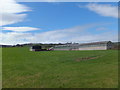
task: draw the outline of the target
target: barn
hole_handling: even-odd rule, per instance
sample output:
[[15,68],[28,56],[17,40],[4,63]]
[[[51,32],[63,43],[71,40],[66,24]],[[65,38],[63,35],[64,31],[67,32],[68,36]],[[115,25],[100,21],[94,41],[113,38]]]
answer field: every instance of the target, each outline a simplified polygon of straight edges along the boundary
[[93,42],[89,43],[77,44],[79,43],[75,44],[68,44],[55,46],[53,49],[56,50],[107,50],[112,49],[113,43],[110,41],[103,41],[99,42]]
[[40,46],[32,46],[31,48],[30,46],[30,51],[39,51],[43,48]]
[[42,46],[36,45],[35,46],[31,46],[30,49],[30,51],[51,51],[53,49],[51,48],[48,49],[42,48]]

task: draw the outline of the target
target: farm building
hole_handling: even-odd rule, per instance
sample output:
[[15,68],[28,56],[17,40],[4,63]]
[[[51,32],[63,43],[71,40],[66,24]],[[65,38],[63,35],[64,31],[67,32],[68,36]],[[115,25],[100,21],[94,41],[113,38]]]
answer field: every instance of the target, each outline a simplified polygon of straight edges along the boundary
[[30,46],[30,51],[39,51],[43,48],[40,46],[32,46],[31,48]]
[[49,51],[53,49],[51,48],[47,49],[43,49],[42,46],[31,46],[30,49],[30,51]]
[[53,49],[56,50],[105,50],[112,49],[112,45],[113,45],[111,41],[103,41],[101,42],[94,42],[90,43],[76,44],[68,44],[55,46]]

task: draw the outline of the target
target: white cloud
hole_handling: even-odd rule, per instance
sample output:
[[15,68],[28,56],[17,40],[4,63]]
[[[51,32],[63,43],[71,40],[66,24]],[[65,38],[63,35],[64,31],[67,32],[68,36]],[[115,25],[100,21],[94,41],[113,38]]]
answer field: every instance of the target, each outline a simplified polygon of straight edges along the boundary
[[1,1],[0,10],[0,26],[12,24],[23,21],[27,14],[25,14],[23,13],[31,10],[27,7],[21,4],[19,4],[14,0],[3,0]]
[[0,15],[2,18],[0,20],[0,26],[12,24],[23,21],[26,16],[26,14],[14,14],[8,13],[4,13],[1,15],[0,13]]
[[51,2],[53,1],[56,2],[119,2],[119,0],[18,0],[16,1],[23,2],[49,2],[47,1]]
[[96,29],[98,31],[102,31],[107,30],[109,29],[105,27],[101,27]]
[[1,33],[0,37],[1,41],[0,39],[1,43],[0,44],[4,44],[8,45],[11,44],[12,45],[17,44],[20,43],[18,44],[22,43],[20,44],[25,43],[29,42],[28,41],[28,38],[32,36],[32,34],[30,33],[23,33],[13,32],[9,32],[7,33]]
[[94,25],[87,25],[74,27],[65,29],[50,31],[39,33],[34,33],[33,35],[33,33],[13,32],[1,33],[2,40],[0,42],[2,44],[11,44],[26,43],[52,43],[67,42],[78,42],[82,43],[86,42],[99,41],[103,41],[108,40],[113,41],[117,41],[118,36],[116,32],[106,31],[102,33],[93,34],[91,30],[89,29],[94,27],[97,25],[92,24]]
[[3,3],[0,5],[0,8],[2,8],[0,11],[0,12],[7,13],[19,13],[29,11],[30,9],[24,5],[20,4],[19,4],[14,0],[4,0],[0,1]]
[[27,27],[3,27],[2,30],[8,30],[18,32],[24,32],[28,31],[41,30],[39,28]]
[[60,1],[64,2],[65,1],[59,0],[16,0],[19,2],[62,2]]
[[[112,17],[117,18],[118,18],[118,7],[116,6],[114,6],[110,4],[100,4],[93,3],[86,5],[86,9],[87,8],[92,11],[102,16]],[[80,6],[79,5],[79,7],[80,7]]]

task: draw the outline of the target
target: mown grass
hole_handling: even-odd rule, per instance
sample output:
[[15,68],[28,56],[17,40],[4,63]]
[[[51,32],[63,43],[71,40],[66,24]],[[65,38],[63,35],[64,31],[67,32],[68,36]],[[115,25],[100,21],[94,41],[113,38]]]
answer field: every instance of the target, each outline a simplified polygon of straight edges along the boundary
[[[14,48],[16,47],[12,48],[3,48],[2,57],[4,58],[2,59],[3,65],[2,63],[3,69],[3,88],[117,88],[118,86],[118,54],[117,50],[113,50],[89,51],[48,51],[32,52],[28,50],[30,49],[26,47]],[[90,57],[93,56],[102,56],[100,57],[95,59],[83,61],[75,61],[79,58],[84,57]]]
[[0,89],[2,89],[2,48],[0,46]]

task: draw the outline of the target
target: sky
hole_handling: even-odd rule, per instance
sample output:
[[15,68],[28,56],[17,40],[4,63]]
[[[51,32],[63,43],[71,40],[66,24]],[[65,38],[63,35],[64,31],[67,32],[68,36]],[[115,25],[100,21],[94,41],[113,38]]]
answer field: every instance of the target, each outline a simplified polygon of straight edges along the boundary
[[84,43],[88,42],[107,41],[114,41],[112,42],[118,41],[118,17],[119,19],[118,12],[118,3],[112,2],[19,2],[19,3],[14,0],[4,0],[2,5],[0,7],[4,8],[0,11],[0,16],[2,16],[2,19],[0,19],[1,32],[0,39],[0,44],[5,44],[10,45],[28,43],[64,43],[69,42]]

